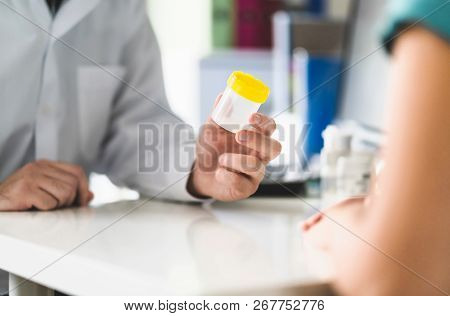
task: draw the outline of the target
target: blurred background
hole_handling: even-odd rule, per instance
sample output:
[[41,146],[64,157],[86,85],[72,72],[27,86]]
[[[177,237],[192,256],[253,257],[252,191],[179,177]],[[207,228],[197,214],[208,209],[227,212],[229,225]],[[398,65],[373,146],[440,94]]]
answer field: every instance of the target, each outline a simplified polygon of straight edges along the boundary
[[[235,69],[246,69],[270,84],[273,92],[273,63],[278,61],[273,59],[272,53],[274,49],[292,49],[302,44],[288,43],[291,33],[288,25],[281,25],[293,15],[303,15],[305,19],[330,20],[345,23],[351,8],[351,0],[198,0],[194,1],[172,0],[148,0],[148,9],[150,20],[158,38],[162,52],[166,86],[169,100],[173,110],[189,123],[198,128],[208,114],[217,93],[225,87],[226,78]],[[281,101],[280,108],[290,106],[289,98]],[[279,16],[276,22],[274,16],[276,12],[285,16]],[[274,96],[264,108],[271,107]],[[275,47],[275,43],[279,44],[287,47]],[[287,86],[280,89],[287,93]],[[277,60],[285,57],[278,55]],[[329,47],[330,51],[338,47]]]
[[[274,117],[280,127],[275,136],[283,143],[283,153],[269,168],[268,177],[289,185],[297,192],[305,194],[305,183],[312,183],[310,194],[320,185],[330,187],[336,196],[337,180],[330,184],[325,179],[348,174],[348,170],[359,170],[346,187],[359,187],[358,192],[365,190],[377,151],[382,141],[385,90],[387,83],[388,60],[379,40],[379,32],[386,0],[200,0],[193,1],[177,0],[148,0],[148,13],[161,49],[167,96],[173,111],[197,130],[209,115],[215,98],[225,87],[227,78],[232,71],[241,70],[253,74],[271,87],[271,94],[268,102],[261,107],[261,111]],[[137,198],[137,193],[115,188],[105,177],[94,175],[92,181],[94,192],[98,192],[95,203],[125,198]],[[258,193],[262,195],[284,194],[266,181]],[[350,194],[347,188],[342,195]],[[321,185],[315,182],[323,180]]]

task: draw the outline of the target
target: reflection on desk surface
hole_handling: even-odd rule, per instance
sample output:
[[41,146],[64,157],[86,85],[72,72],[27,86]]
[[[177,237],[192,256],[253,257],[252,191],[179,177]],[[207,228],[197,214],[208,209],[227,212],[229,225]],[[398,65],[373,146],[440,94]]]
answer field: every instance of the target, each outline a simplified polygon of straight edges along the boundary
[[113,203],[94,208],[76,208],[46,212],[0,213],[0,250],[2,254],[0,268],[25,277],[29,277],[57,259],[61,259],[34,277],[34,281],[70,294],[174,295],[181,294],[207,294],[275,286],[288,286],[318,280],[306,264],[298,223],[314,212],[313,208],[298,199],[271,199],[259,198],[233,203],[219,203],[200,205],[171,203],[160,201],[151,201],[141,205],[143,200]]

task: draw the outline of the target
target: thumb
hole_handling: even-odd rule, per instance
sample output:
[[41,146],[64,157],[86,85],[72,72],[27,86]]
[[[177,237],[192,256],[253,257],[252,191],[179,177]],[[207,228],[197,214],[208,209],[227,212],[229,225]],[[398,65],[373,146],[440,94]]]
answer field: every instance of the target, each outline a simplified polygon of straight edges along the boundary
[[223,95],[223,93],[219,93],[215,100],[213,107],[213,109],[216,108],[216,107],[220,101]]
[[94,193],[92,191],[88,191],[88,203],[92,201],[94,197]]
[[[221,93],[219,93],[214,102],[213,109],[214,110],[217,106],[221,99],[223,95],[222,91]],[[216,124],[212,119],[210,114],[206,122],[206,124],[211,124],[216,125]]]

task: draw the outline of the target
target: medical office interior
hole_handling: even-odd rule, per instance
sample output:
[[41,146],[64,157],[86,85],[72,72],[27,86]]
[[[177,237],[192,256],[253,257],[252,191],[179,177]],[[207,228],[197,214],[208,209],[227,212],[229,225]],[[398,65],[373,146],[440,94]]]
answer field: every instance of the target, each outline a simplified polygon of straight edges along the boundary
[[379,39],[388,0],[147,0],[147,12],[161,50],[165,89],[171,109],[197,132],[211,114],[216,96],[225,89],[228,77],[235,71],[249,73],[270,87],[270,96],[258,111],[273,118],[278,124],[274,136],[283,146],[281,154],[267,166],[265,177],[255,194],[244,200],[231,202],[180,203],[155,199],[141,206],[144,197],[134,190],[116,186],[104,175],[96,173],[88,175],[94,197],[87,208],[72,208],[43,212],[33,211],[0,213],[0,270],[0,292],[6,295],[132,295],[249,294],[326,295],[334,293],[329,284],[334,272],[331,261],[304,240],[301,223],[320,211],[343,200],[368,194],[376,176],[384,167],[381,153],[386,135],[386,100],[389,82],[390,56]]

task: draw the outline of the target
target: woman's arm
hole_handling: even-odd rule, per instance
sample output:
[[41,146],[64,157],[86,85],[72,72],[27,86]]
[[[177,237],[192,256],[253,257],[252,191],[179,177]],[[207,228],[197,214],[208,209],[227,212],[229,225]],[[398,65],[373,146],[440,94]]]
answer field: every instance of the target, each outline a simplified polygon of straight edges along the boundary
[[365,203],[342,204],[331,210],[329,215],[348,229],[344,229],[332,221],[326,219],[308,230],[312,236],[322,235],[325,230],[329,237],[326,242],[335,263],[337,271],[337,289],[346,294],[448,294],[450,290],[450,47],[445,41],[423,28],[417,27],[402,35],[395,43],[392,64],[391,88],[388,107],[390,111],[387,145],[385,155],[386,166],[379,180],[380,194],[371,194]]

